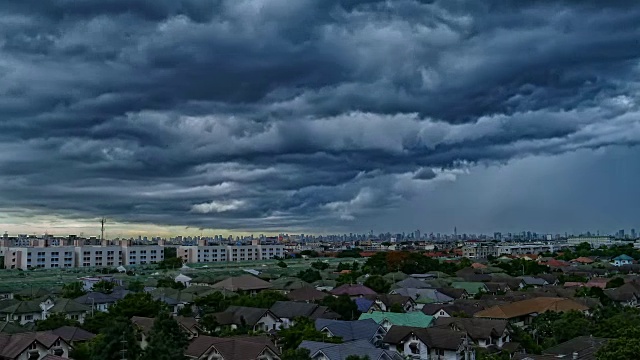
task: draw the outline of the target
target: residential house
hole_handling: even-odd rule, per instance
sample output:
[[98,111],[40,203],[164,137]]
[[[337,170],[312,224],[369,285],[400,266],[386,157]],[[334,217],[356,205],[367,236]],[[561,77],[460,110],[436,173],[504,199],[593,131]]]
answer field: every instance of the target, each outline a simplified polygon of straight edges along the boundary
[[425,288],[421,289],[415,288],[399,288],[391,291],[391,294],[393,294],[412,298],[415,304],[413,309],[421,309],[425,304],[438,303],[450,303],[455,299],[437,289],[431,288]]
[[30,330],[26,328],[16,324],[12,322],[1,322],[0,320],[0,333],[9,334],[14,334],[26,332],[29,332]]
[[74,299],[77,303],[82,304],[86,306],[90,306],[93,311],[107,312],[110,306],[114,304],[119,299],[108,294],[106,294],[99,292],[89,292],[79,297]]
[[466,332],[470,340],[476,346],[484,348],[493,347],[501,348],[506,343],[510,341],[510,334],[509,325],[507,320],[499,320],[479,318],[467,318],[445,317],[440,317],[434,321],[434,328],[443,328]]
[[348,342],[358,340],[366,340],[375,345],[379,345],[388,331],[380,325],[375,320],[370,319],[351,321],[324,319],[317,319],[315,322],[315,329],[328,335],[326,337],[337,337],[341,338],[343,342]]
[[473,296],[481,292],[487,293],[489,291],[484,282],[452,282],[451,285],[453,288],[464,289],[469,296]]
[[51,314],[58,313],[65,314],[67,319],[75,320],[83,324],[86,317],[91,311],[90,307],[79,303],[71,299],[58,298],[54,301],[53,306],[48,307],[45,311],[45,319]]
[[371,289],[363,285],[357,284],[344,284],[340,286],[331,290],[330,293],[336,296],[343,295],[347,295],[353,298],[360,297],[367,295],[376,295],[377,293]]
[[545,286],[550,284],[544,279],[538,277],[526,276],[522,276],[524,277],[520,277],[521,281],[519,286],[521,289],[527,287],[533,287],[535,288]]
[[312,303],[297,302],[289,301],[277,301],[270,309],[271,312],[282,321],[282,327],[286,328],[295,324],[294,318],[302,317],[314,320],[321,318],[332,319],[340,318],[338,314],[332,311],[327,307]]
[[639,304],[640,300],[640,284],[633,282],[628,282],[617,288],[607,289],[604,290],[604,294],[610,299],[614,302],[620,305],[625,306],[635,307]]
[[463,304],[453,303],[451,304],[428,304],[424,306],[421,310],[424,314],[431,316],[437,319],[443,317],[453,317],[462,315],[471,317],[476,313],[484,309],[484,306],[479,306],[468,304]]
[[629,265],[633,264],[634,260],[633,258],[627,255],[623,254],[613,258],[610,263],[614,266],[620,266]]
[[272,284],[268,282],[256,277],[252,275],[240,275],[242,276],[231,277],[213,284],[211,288],[217,289],[233,291],[235,292],[240,291],[254,293],[272,288]]
[[192,339],[199,336],[204,330],[203,329],[195,318],[193,317],[175,316],[174,318],[179,325],[183,332],[187,335],[188,339]]
[[312,341],[302,341],[299,347],[305,349],[309,350],[311,359],[316,360],[345,360],[350,356],[364,356],[371,360],[403,360],[401,356],[396,352],[383,349],[376,347],[366,340],[357,340],[352,342],[338,344]]
[[142,350],[144,350],[148,345],[149,340],[149,336],[155,320],[154,318],[134,316],[130,319],[137,331],[137,339]]
[[184,285],[184,287],[190,287],[193,279],[190,277],[183,274],[179,274],[179,275],[175,277],[174,281],[177,283],[180,283]]
[[418,289],[431,288],[432,286],[421,280],[417,279],[413,277],[408,277],[404,279],[399,281],[392,285],[392,289],[405,288],[414,288]]
[[189,359],[208,360],[214,359],[219,360],[280,360],[280,355],[278,349],[268,337],[262,336],[249,336],[220,338],[208,336],[199,336],[190,343],[185,352],[185,356]]
[[289,291],[286,295],[289,299],[293,301],[297,301],[312,302],[321,300],[328,296],[332,296],[325,292],[320,291],[315,288],[311,286],[307,286],[301,288]]
[[402,313],[380,312],[373,312],[369,313],[364,313],[360,315],[359,320],[372,319],[388,331],[393,326],[399,325],[403,326],[422,327],[426,328],[432,325],[433,317],[420,312]]
[[44,311],[40,306],[41,302],[36,300],[26,301],[5,300],[0,302],[0,321],[10,322],[14,322],[20,325],[23,325],[44,319]]
[[481,318],[500,319],[507,320],[513,325],[520,326],[529,325],[537,315],[549,311],[558,312],[562,312],[574,310],[586,312],[589,308],[586,306],[573,300],[565,298],[547,297],[538,297],[529,299],[491,307],[476,313],[474,317]]
[[403,326],[393,326],[382,341],[388,345],[390,350],[396,351],[405,357],[411,359],[415,359],[428,360],[432,359],[451,360],[464,360],[467,353],[471,359],[475,359],[475,353],[473,349],[467,345],[466,333],[448,329],[422,328]]
[[444,287],[438,287],[437,290],[441,293],[445,295],[450,297],[455,300],[462,299],[466,299],[470,297],[470,295],[466,290],[462,288]]
[[417,305],[415,300],[410,296],[406,296],[398,294],[382,294],[378,295],[369,295],[364,297],[368,299],[374,301],[375,308],[380,311],[391,311],[391,307],[395,305],[400,308],[405,312],[415,311]]
[[272,290],[276,290],[285,294],[298,289],[305,288],[310,286],[310,284],[298,278],[294,277],[280,277],[280,278],[273,280],[270,282],[272,286]]
[[26,332],[28,333],[10,334],[0,334],[0,359],[7,360],[14,360],[40,359],[51,354],[65,359],[69,359],[70,344],[65,341],[61,337],[50,332]]
[[600,338],[589,336],[580,336],[544,350],[542,355],[537,355],[518,353],[514,354],[513,360],[553,360],[560,359],[583,360],[595,360],[596,356],[595,355],[601,347],[603,347],[610,340],[605,338]]
[[228,326],[234,329],[239,327],[246,326],[255,331],[263,331],[267,332],[279,330],[282,325],[282,320],[274,314],[268,309],[239,306],[229,306],[225,311],[213,314],[217,322],[222,326]]
[[487,289],[487,293],[490,294],[494,295],[501,294],[505,293],[510,290],[510,289],[509,285],[505,282],[486,282],[485,285]]
[[56,335],[61,337],[65,341],[72,346],[77,343],[82,343],[93,339],[96,335],[83,329],[77,327],[71,326],[63,326],[53,330],[51,332]]
[[374,300],[371,300],[363,297],[359,297],[359,298],[352,299],[356,305],[357,307],[358,312],[363,313],[371,312],[374,311],[378,310],[375,304]]

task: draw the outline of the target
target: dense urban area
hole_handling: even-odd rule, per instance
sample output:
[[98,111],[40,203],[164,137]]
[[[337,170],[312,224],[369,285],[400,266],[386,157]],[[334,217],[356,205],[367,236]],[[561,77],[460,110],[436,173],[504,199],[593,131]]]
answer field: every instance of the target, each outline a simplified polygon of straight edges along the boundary
[[545,360],[549,359],[610,360],[637,359],[640,352],[640,247],[635,230],[613,234],[544,235],[528,232],[490,236],[459,234],[384,234],[243,236],[107,239],[103,237],[6,235],[0,238],[0,254],[4,268],[0,273],[0,359],[62,359],[95,360],[119,359],[318,360],[389,360],[412,359],[480,360]]

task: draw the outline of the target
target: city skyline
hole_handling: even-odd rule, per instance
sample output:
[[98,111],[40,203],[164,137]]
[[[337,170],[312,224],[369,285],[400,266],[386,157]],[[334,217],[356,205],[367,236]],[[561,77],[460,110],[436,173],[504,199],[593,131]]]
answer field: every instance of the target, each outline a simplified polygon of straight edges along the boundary
[[298,233],[319,234],[420,229],[429,232],[493,233],[535,228],[550,233],[611,232],[640,227],[640,189],[635,182],[640,174],[640,46],[640,8],[616,3],[541,2],[505,5],[495,1],[324,1],[187,0],[115,3],[58,2],[48,1],[4,3],[0,17],[0,218],[0,230],[16,233],[71,233],[100,234],[97,218],[108,218],[107,236],[202,234]]

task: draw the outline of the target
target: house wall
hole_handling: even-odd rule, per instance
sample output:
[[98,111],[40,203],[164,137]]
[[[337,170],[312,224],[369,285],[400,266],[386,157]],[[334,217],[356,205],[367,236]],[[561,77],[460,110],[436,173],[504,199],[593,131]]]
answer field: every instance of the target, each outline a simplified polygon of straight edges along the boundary
[[[60,345],[49,348],[44,347],[42,344],[36,342],[36,349],[35,349],[38,353],[40,359],[48,354],[54,354],[54,350],[57,348],[62,349],[63,353],[60,356],[64,358],[69,358],[70,349],[67,343],[63,341],[60,341]],[[14,359],[21,360],[30,360],[29,355],[31,350],[27,349],[20,354]]]
[[254,327],[254,330],[260,330],[264,331],[275,330],[279,330],[282,325],[282,322],[278,319],[272,316],[271,314],[267,313],[262,317]]

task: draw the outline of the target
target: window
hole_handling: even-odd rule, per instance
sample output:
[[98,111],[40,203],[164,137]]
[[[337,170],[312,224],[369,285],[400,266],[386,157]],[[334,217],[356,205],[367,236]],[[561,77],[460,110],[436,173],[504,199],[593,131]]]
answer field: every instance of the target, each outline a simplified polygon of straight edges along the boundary
[[28,348],[30,350],[35,350],[37,349],[37,345],[34,341],[34,343],[30,344]]
[[33,315],[25,315],[24,319],[27,320],[33,320]]

